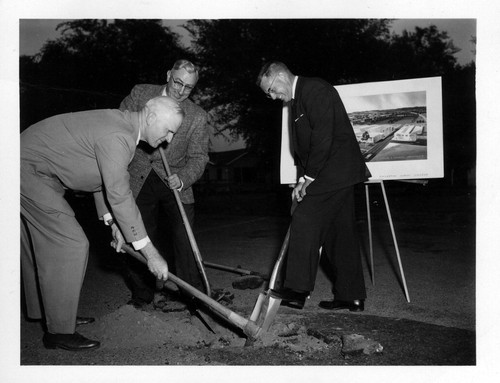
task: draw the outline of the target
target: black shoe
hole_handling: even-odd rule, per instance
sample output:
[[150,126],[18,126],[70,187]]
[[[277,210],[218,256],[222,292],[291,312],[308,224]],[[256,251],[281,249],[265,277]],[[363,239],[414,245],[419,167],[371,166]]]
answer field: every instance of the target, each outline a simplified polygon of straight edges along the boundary
[[89,324],[95,322],[95,318],[91,317],[77,317],[76,320],[76,326]]
[[54,349],[59,348],[71,351],[78,351],[94,349],[100,347],[100,342],[88,339],[76,332],[73,334],[57,334],[45,333],[43,337],[43,343],[46,349]]
[[364,311],[364,300],[345,301],[335,300],[330,301],[320,301],[319,306],[324,309],[331,310],[342,310],[346,309],[353,312],[359,312]]
[[308,298],[310,294],[309,292],[301,292],[297,291],[287,288],[283,288],[281,289],[271,290],[271,296],[282,299],[282,305],[288,306],[292,308],[302,309],[304,307],[306,298]]
[[232,282],[232,287],[235,289],[243,290],[248,289],[256,289],[262,286],[264,282],[263,278],[257,275],[245,275]]

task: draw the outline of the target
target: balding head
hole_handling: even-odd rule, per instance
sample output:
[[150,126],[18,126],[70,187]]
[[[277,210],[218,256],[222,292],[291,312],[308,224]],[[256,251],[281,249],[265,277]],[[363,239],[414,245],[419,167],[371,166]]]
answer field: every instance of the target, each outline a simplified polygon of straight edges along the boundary
[[160,96],[149,100],[143,110],[145,124],[140,137],[147,142],[151,146],[155,148],[165,141],[170,142],[180,126],[184,117],[184,112],[176,101],[170,97],[166,96]]
[[184,113],[177,101],[172,98],[168,96],[161,96],[150,99],[147,103],[145,107],[150,111],[148,112],[153,112],[158,115],[169,114],[178,114],[184,117]]

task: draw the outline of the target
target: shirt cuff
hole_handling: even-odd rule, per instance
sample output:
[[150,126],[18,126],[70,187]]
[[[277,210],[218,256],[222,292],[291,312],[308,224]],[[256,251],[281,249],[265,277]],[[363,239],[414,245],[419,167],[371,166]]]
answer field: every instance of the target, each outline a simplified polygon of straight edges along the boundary
[[305,179],[307,179],[311,181],[314,181],[315,179],[306,175],[304,175]]
[[105,225],[109,226],[108,221],[112,220],[112,215],[109,213],[107,213],[103,215],[102,218],[105,224]]
[[182,180],[180,180],[181,184],[181,186],[176,190],[179,192],[182,190],[184,185]]
[[139,250],[145,247],[147,244],[151,242],[148,236],[146,236],[146,237],[140,240],[132,242],[132,244],[135,250]]

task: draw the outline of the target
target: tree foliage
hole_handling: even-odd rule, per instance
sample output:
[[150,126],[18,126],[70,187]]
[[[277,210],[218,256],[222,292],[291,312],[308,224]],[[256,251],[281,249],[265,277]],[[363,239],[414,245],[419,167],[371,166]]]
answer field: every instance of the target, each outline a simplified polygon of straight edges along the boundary
[[59,24],[57,28],[61,33],[61,37],[47,42],[42,48],[40,53],[33,57],[22,57],[20,64],[21,86],[21,105],[25,107],[21,122],[24,127],[44,117],[69,111],[99,108],[117,108],[121,100],[136,83],[165,83],[167,71],[178,57],[190,57],[188,52],[179,44],[179,36],[163,25],[161,20],[104,20],[80,19]]
[[[228,129],[244,137],[250,146],[264,152],[276,149],[276,127],[279,123],[281,107],[266,100],[255,84],[256,77],[262,65],[269,60],[278,59],[288,64],[292,71],[304,75],[322,77],[333,83],[359,82],[374,76],[378,67],[384,68],[380,51],[385,49],[384,41],[389,37],[388,20],[313,20],[228,19],[224,20],[191,20],[185,27],[193,36],[193,49],[198,61],[203,64],[202,81],[202,93],[208,95],[202,101],[208,110],[212,110],[212,115],[215,126],[221,130]],[[366,57],[361,60],[352,60],[362,54]]]
[[453,55],[460,50],[453,45],[446,32],[439,31],[436,26],[432,25],[426,28],[422,28],[416,27],[414,32],[403,31],[401,35],[393,35],[390,42],[390,52],[388,64],[392,72],[398,75],[399,78],[442,76],[452,72],[456,67],[456,60]]
[[62,37],[56,40],[48,42],[42,49],[41,69],[52,78],[54,70],[59,73],[58,80],[60,84],[77,86],[86,89],[94,89],[111,90],[122,93],[127,92],[132,84],[149,81],[156,82],[165,81],[166,72],[177,57],[188,54],[179,44],[179,36],[162,25],[161,20],[115,20],[111,22],[104,20],[76,20],[60,24],[57,28],[62,33]]

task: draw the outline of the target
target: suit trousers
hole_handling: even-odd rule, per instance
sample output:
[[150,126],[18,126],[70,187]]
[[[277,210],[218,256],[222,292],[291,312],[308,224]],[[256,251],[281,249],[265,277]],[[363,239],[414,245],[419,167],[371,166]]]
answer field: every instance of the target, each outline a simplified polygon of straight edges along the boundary
[[[174,193],[163,182],[153,169],[151,170],[138,195],[136,201],[150,239],[168,263],[170,271],[189,284],[203,292],[204,286],[183,221]],[[129,259],[128,264],[127,279],[132,292],[132,297],[141,299],[148,302],[153,299],[155,283],[154,278],[143,265],[139,265],[135,260]],[[192,228],[194,221],[194,204],[182,204],[189,222]]]
[[329,277],[333,283],[332,291],[336,299],[345,300],[366,299],[366,293],[358,239],[356,229],[354,194],[354,186],[316,195],[307,195],[297,206],[293,214],[290,231],[290,239],[284,279],[284,286],[298,291],[313,291],[319,265],[320,251],[330,266]]
[[[47,329],[50,333],[71,334],[75,332],[76,318],[80,295],[88,260],[89,250],[89,244],[83,230],[74,217],[37,203],[21,194],[21,264],[23,287],[26,302],[27,316],[32,319],[41,319],[44,315]],[[65,198],[55,193],[55,198]]]

